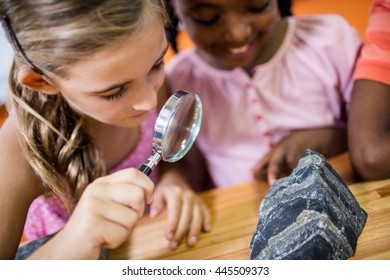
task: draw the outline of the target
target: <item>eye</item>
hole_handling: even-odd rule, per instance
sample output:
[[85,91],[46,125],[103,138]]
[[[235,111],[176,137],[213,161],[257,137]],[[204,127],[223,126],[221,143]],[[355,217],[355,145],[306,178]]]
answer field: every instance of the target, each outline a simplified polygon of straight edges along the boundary
[[220,17],[220,13],[216,9],[215,7],[200,7],[195,9],[191,9],[188,14],[189,17],[196,23],[200,25],[211,25],[215,23],[219,20]]
[[152,70],[156,71],[161,69],[164,64],[164,59],[162,59],[154,65],[151,70],[154,71]]
[[206,20],[201,19],[203,20],[197,18],[193,18],[193,21],[200,25],[212,25],[218,21],[219,19],[219,17],[217,16],[214,17],[210,19]]
[[261,13],[268,8],[268,7],[270,3],[270,1],[267,2],[263,5],[259,7],[254,7],[248,8],[248,11],[252,13]]
[[116,92],[110,95],[104,96],[100,96],[105,100],[110,101],[120,99],[125,94],[126,90],[126,89],[125,85],[121,85],[123,86],[120,86]]

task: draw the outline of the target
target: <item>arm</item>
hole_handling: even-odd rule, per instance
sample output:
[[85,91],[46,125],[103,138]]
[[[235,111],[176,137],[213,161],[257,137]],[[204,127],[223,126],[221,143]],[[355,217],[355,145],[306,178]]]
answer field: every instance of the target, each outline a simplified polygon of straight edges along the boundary
[[363,179],[370,180],[390,178],[390,166],[389,162],[390,154],[390,115],[389,111],[390,105],[390,86],[382,83],[368,80],[356,80],[354,87],[350,106],[349,117],[349,145],[352,164],[356,171]]
[[[202,229],[206,231],[210,230],[210,216],[208,208],[200,197],[196,194],[187,181],[186,174],[189,173],[188,167],[184,164],[185,160],[189,156],[190,152],[181,161],[174,163],[169,163],[161,162],[161,176],[155,192],[153,202],[150,207],[150,216],[155,216],[159,214],[166,208],[168,213],[167,218],[167,224],[165,232],[166,237],[170,242],[170,246],[173,250],[178,246],[179,242],[186,236],[188,246],[193,246],[197,243],[197,238]],[[161,109],[163,105],[170,95],[169,86],[165,82],[159,92],[159,102],[158,109]]]
[[115,248],[125,241],[139,218],[143,215],[146,204],[152,201],[154,186],[152,182],[145,174],[134,168],[129,168],[117,172],[104,177],[99,178],[87,186],[65,227],[39,249],[30,256],[31,259],[97,259],[100,254],[101,246],[110,249]]
[[43,189],[38,179],[32,171],[29,165],[25,159],[21,150],[15,130],[14,122],[12,118],[8,118],[0,130],[0,198],[0,259],[12,259],[14,258],[20,242],[28,209],[34,198],[43,193]]
[[298,161],[306,149],[310,149],[318,152],[326,156],[332,156],[347,150],[347,133],[345,129],[341,128],[318,128],[314,129],[311,129],[295,131],[275,145],[267,155],[254,166],[253,171],[255,178],[259,179],[266,178],[271,185],[275,180],[291,173],[292,169],[296,166]]
[[[116,247],[125,240],[135,224],[142,215],[146,204],[151,202],[154,185],[147,176],[136,169],[131,168],[97,179],[87,187],[64,229],[33,253],[29,258],[34,259],[95,259],[99,257],[101,247],[112,248]],[[2,145],[0,145],[0,237],[0,259],[13,259],[18,248],[29,206],[34,199],[43,192],[42,184],[31,170],[21,151],[12,121],[9,117],[0,131],[0,138]]]
[[369,21],[366,32],[367,37],[367,41],[362,50],[361,56],[357,63],[354,75],[355,82],[352,95],[349,116],[349,142],[351,162],[356,171],[363,179],[370,180],[382,179],[390,177],[390,167],[388,160],[390,153],[389,141],[390,139],[390,114],[388,113],[390,102],[390,58],[388,54],[390,50],[390,32],[388,28],[390,15],[390,0],[373,0],[370,7]]

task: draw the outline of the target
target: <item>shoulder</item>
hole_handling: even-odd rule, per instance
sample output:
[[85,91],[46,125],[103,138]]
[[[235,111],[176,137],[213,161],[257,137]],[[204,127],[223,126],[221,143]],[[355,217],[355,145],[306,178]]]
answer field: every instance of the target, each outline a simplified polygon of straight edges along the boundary
[[184,69],[189,66],[195,63],[196,63],[193,49],[189,49],[180,52],[174,55],[171,60],[167,63],[166,70],[167,74],[177,70],[179,68]]
[[357,43],[361,41],[360,36],[356,29],[349,24],[342,16],[334,14],[325,14],[321,15],[316,15],[304,16],[292,18],[290,20],[295,27],[295,35],[301,39],[311,40],[312,42],[326,44],[332,43],[330,44],[340,43],[339,40],[348,42]]
[[348,60],[348,65],[354,64],[356,59],[359,54],[361,46],[363,42],[358,32],[342,17],[338,15],[327,14],[325,15],[315,15],[295,17],[288,19],[289,23],[289,27],[284,45],[284,54],[290,59],[292,54],[293,57],[310,57],[316,61],[323,64],[340,65],[345,63],[345,60]]
[[40,194],[43,190],[40,183],[35,174],[32,170],[24,154],[20,144],[15,123],[12,117],[8,117],[4,124],[0,129],[0,155],[1,153],[0,162],[0,192],[17,190],[21,192],[23,191],[22,195],[34,197]]
[[43,190],[39,181],[31,169],[28,162],[24,156],[17,136],[15,124],[11,117],[8,118],[0,129],[0,197],[0,219],[2,223],[0,226],[0,259],[13,258],[19,243],[22,233],[26,216],[29,206],[34,198],[38,196]]

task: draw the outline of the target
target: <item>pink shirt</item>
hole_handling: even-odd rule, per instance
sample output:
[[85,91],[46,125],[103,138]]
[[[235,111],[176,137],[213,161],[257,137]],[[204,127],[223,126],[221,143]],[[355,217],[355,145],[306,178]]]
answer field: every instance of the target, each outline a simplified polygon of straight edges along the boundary
[[[58,196],[52,195],[47,197],[41,196],[34,200],[30,206],[27,217],[24,229],[24,234],[26,241],[30,241],[49,235],[58,231],[64,227],[69,218],[69,216],[64,205]],[[134,150],[123,161],[110,171],[110,174],[120,170],[131,167],[139,168],[147,159],[152,154],[152,141],[156,116],[156,112],[152,111],[147,120],[142,124],[140,140]],[[158,165],[149,176],[155,184],[157,181],[159,170]]]
[[369,23],[366,30],[367,38],[367,42],[363,47],[361,56],[357,64],[354,79],[368,79],[384,83],[390,85],[390,0],[373,0],[370,7]]
[[343,110],[344,103],[349,101],[352,84],[351,78],[362,41],[357,32],[340,16],[332,15],[293,17],[288,19],[288,31],[280,48],[269,62],[255,67],[252,78],[241,67],[228,71],[213,68],[205,62],[192,50],[179,53],[167,64],[166,75],[171,90],[185,89],[197,93],[202,101],[204,111],[202,125],[197,141],[198,146],[204,155],[212,178],[217,187],[230,186],[252,180],[251,168],[268,152],[273,145],[296,129],[332,126],[343,126],[345,122]]

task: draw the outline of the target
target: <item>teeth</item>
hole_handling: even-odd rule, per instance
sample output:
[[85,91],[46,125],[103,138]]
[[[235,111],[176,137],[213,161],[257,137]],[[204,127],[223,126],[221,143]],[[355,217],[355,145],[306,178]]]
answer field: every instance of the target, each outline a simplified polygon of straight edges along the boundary
[[229,48],[229,51],[234,54],[238,54],[246,52],[249,48],[249,44],[248,44],[244,46],[239,48]]

